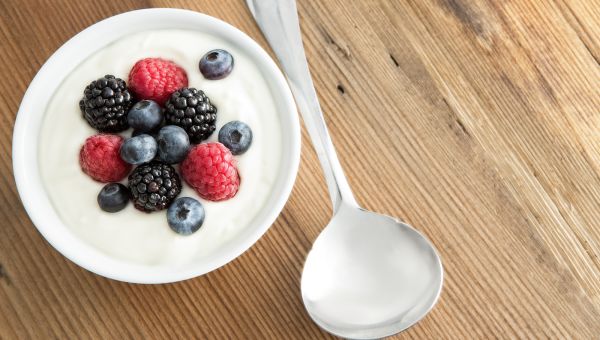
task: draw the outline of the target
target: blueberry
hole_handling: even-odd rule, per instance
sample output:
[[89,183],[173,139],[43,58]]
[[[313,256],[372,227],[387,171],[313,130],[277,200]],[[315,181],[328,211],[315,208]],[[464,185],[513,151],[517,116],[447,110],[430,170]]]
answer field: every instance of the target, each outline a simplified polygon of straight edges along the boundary
[[128,203],[130,194],[128,188],[122,184],[118,183],[109,183],[103,187],[99,194],[98,193],[97,201],[101,209],[107,212],[113,213],[122,210]]
[[157,138],[159,129],[153,129],[155,130],[147,131],[142,131],[134,130],[131,135],[131,137],[135,137],[140,135],[145,134],[149,135],[156,139]]
[[223,79],[230,74],[233,68],[234,64],[234,60],[231,54],[224,50],[220,49],[216,49],[210,51],[203,56],[200,61],[199,66],[201,72],[206,79],[213,80]]
[[131,135],[131,137],[135,137],[143,134],[149,134],[146,132],[142,131],[134,130]]
[[120,147],[120,157],[126,162],[130,164],[137,165],[151,161],[155,156],[157,152],[157,145],[156,140],[151,136],[146,134],[142,134],[137,136],[126,139]]
[[248,150],[251,145],[253,136],[252,131],[248,125],[242,122],[238,121],[231,121],[226,124],[220,129],[218,137],[219,142],[226,146],[231,151],[233,155],[239,155],[244,153]]
[[203,224],[205,217],[205,211],[203,205],[198,201],[189,197],[180,197],[175,200],[167,210],[167,217],[168,223],[172,230],[181,235],[189,235],[197,231]]
[[179,163],[186,157],[190,147],[190,143],[189,136],[183,128],[173,125],[167,125],[160,130],[157,137],[158,148],[157,157],[160,161],[170,164]]
[[159,127],[163,119],[163,115],[160,107],[156,102],[149,100],[143,100],[136,103],[128,112],[127,119],[129,126],[135,130],[141,132],[149,132]]

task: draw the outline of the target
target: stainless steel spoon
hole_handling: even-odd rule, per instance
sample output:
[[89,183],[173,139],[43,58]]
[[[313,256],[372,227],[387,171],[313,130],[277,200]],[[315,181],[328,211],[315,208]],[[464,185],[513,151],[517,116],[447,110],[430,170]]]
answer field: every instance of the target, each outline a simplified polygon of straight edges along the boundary
[[342,337],[357,339],[373,339],[392,335],[413,325],[428,313],[437,301],[440,294],[443,281],[443,271],[441,261],[435,249],[427,239],[409,225],[402,223],[391,217],[364,210],[356,203],[340,164],[325,124],[322,113],[310,75],[302,43],[295,0],[247,0],[248,7],[281,63],[323,168],[333,205],[334,217],[318,237],[308,255],[302,275],[301,284],[303,302],[311,318],[326,331]]

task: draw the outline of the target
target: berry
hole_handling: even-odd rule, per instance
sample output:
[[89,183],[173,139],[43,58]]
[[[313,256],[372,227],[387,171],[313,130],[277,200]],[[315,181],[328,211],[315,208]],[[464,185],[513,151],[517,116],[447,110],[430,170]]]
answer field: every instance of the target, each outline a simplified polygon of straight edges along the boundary
[[234,64],[234,60],[231,54],[224,50],[220,49],[216,49],[210,51],[204,55],[201,59],[199,63],[199,67],[201,72],[206,79],[213,80],[223,79],[230,74],[233,68]]
[[129,175],[128,184],[133,202],[136,209],[146,212],[158,211],[167,208],[178,195],[181,191],[181,184],[179,176],[172,166],[157,161],[153,161],[139,166]]
[[122,184],[118,183],[109,183],[103,187],[99,194],[98,193],[97,201],[101,209],[107,212],[113,213],[124,209],[127,204],[129,200],[130,193],[128,188]]
[[149,100],[142,100],[133,105],[133,106],[129,111],[127,117],[128,124],[136,131],[141,132],[149,132],[158,128],[162,122],[163,118],[160,106],[156,102]]
[[147,134],[140,134],[140,135],[126,139],[123,143],[120,149],[120,157],[126,162],[130,164],[137,165],[151,161],[155,156],[157,152],[157,144],[155,139],[151,136]]
[[177,89],[188,86],[188,79],[185,70],[173,62],[159,58],[147,58],[138,61],[133,67],[129,75],[129,89],[135,94],[138,99],[146,99],[155,101],[162,106],[173,92]]
[[219,201],[228,199],[234,197],[238,190],[239,186],[240,180],[235,160],[229,150],[222,143],[204,143],[195,146],[191,149],[186,158],[181,164],[180,169],[184,179],[202,198],[213,201]]
[[238,121],[231,121],[226,124],[221,128],[219,132],[218,137],[219,142],[229,148],[233,155],[239,155],[244,153],[248,150],[251,145],[253,136],[252,131],[248,125],[242,122]]
[[79,162],[83,172],[95,180],[101,182],[116,182],[121,180],[128,174],[132,166],[123,161],[119,155],[119,150],[123,142],[123,138],[117,135],[99,134],[87,138],[80,151],[79,158]]
[[190,235],[197,231],[203,224],[205,216],[205,211],[203,205],[198,201],[189,197],[182,197],[176,199],[167,210],[167,221],[172,230],[181,235]]
[[187,132],[192,143],[198,143],[206,139],[213,133],[216,128],[215,124],[216,122],[217,109],[210,102],[209,98],[205,95],[203,91],[192,88],[184,88],[175,91],[165,105],[165,118],[167,124],[180,126]]
[[158,150],[157,155],[157,159],[169,164],[179,163],[185,158],[190,148],[190,143],[189,138],[185,130],[180,127],[172,125],[167,125],[160,130],[157,137]]
[[134,130],[131,135],[131,137],[134,137],[139,136],[144,134],[149,135],[156,139],[156,138],[158,135],[158,130],[154,130],[147,132],[140,131]]
[[84,117],[89,124],[94,128],[102,132],[118,132],[128,129],[127,116],[128,112],[133,103],[133,98],[127,89],[125,81],[112,75],[105,75],[105,76],[91,82],[84,90],[84,97],[79,101],[79,106]]

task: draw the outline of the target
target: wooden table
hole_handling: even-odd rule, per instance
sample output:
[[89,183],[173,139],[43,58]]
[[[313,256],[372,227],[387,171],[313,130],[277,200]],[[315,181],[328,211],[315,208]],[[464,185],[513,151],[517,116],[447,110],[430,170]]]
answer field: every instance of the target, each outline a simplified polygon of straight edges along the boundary
[[[299,9],[308,59],[335,144],[357,198],[367,208],[400,217],[427,235],[439,249],[445,265],[445,285],[439,304],[424,320],[397,338],[443,339],[488,338],[600,338],[600,2],[596,0],[553,0],[319,1],[299,0]],[[316,339],[331,337],[312,324],[301,303],[299,284],[303,259],[331,212],[317,159],[305,132],[299,177],[284,211],[266,235],[246,253],[223,268],[202,277],[175,284],[152,286],[124,284],[91,274],[62,257],[37,233],[20,204],[11,171],[11,133],[19,103],[30,80],[55,49],[83,28],[113,14],[144,7],[180,7],[193,9],[222,19],[240,28],[266,47],[266,43],[242,1],[87,1],[1,0],[0,9],[0,339],[29,338],[104,338]]]

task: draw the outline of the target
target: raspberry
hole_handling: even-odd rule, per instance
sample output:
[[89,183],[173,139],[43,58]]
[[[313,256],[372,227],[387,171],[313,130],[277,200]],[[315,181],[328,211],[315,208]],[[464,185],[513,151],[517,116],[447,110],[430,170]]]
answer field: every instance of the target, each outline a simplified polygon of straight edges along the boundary
[[206,143],[197,145],[191,149],[187,157],[180,165],[181,174],[184,179],[202,198],[213,201],[219,201],[228,199],[235,196],[239,188],[240,180],[235,160],[229,149],[220,143]]
[[122,160],[119,154],[120,147],[123,142],[123,138],[117,135],[99,134],[87,138],[80,151],[79,160],[80,165],[84,173],[85,173],[95,180],[101,182],[116,182],[125,178],[131,169],[131,166]]
[[188,79],[185,70],[173,62],[159,58],[147,58],[138,61],[133,67],[129,75],[129,88],[139,100],[145,99],[154,101],[163,106],[172,93],[178,89],[188,85]]

